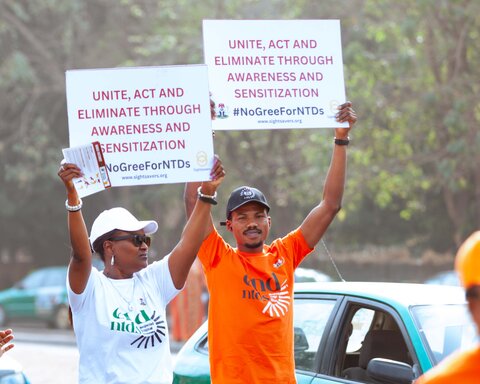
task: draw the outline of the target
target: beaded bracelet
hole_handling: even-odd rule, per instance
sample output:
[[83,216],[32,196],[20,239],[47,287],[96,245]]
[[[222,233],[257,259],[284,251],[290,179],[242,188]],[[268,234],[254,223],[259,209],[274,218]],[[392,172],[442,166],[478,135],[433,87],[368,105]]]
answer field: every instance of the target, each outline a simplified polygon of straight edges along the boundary
[[71,212],[75,212],[79,211],[82,207],[83,206],[83,202],[80,197],[79,199],[79,203],[76,205],[72,206],[68,204],[68,198],[65,203],[65,208],[66,206],[67,211]]

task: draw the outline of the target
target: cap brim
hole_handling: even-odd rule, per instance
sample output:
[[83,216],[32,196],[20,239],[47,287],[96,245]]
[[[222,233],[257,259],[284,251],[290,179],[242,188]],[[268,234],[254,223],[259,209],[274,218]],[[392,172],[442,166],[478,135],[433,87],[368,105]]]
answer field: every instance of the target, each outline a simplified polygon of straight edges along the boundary
[[267,209],[267,213],[270,209],[270,207],[262,201],[257,199],[250,199],[252,200],[248,200],[244,201],[231,209],[230,212],[230,213],[241,207],[246,204],[254,202],[259,204],[263,206]]
[[139,221],[133,225],[126,225],[120,226],[116,228],[118,230],[130,232],[136,231],[143,230],[145,234],[151,234],[155,233],[158,229],[158,225],[157,222],[152,220],[153,221]]
[[158,223],[155,221],[142,221],[142,223],[146,223],[146,224],[143,228],[145,234],[151,234],[155,233],[158,229]]
[[[244,205],[245,205],[252,202],[257,203],[263,206],[267,209],[267,214],[270,210],[270,209],[269,205],[265,204],[263,201],[255,199],[250,199],[252,200],[245,201],[240,204],[239,204],[233,208],[229,211],[229,218],[231,214],[231,213]],[[223,225],[222,222],[219,224]]]

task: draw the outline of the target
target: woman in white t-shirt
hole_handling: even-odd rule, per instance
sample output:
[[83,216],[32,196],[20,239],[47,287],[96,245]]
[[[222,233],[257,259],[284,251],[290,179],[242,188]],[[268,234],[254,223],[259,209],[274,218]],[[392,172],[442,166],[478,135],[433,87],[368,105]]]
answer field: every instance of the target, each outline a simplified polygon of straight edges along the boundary
[[[81,176],[81,170],[74,164],[63,164],[57,173],[66,187],[69,234],[73,250],[67,280],[69,301],[73,316],[73,325],[80,354],[79,383],[142,383],[171,384],[173,375],[165,308],[168,303],[184,286],[188,273],[203,240],[204,227],[209,223],[211,204],[215,204],[216,191],[225,174],[221,161],[216,158],[211,174],[211,181],[202,183],[198,191],[199,204],[185,226],[179,242],[170,253],[160,261],[148,264],[149,235],[157,231],[159,225],[154,221],[139,221],[126,209],[118,207],[103,211],[94,221],[89,238],[81,210],[82,204],[71,179]],[[92,248],[106,264],[102,273],[92,266]]]

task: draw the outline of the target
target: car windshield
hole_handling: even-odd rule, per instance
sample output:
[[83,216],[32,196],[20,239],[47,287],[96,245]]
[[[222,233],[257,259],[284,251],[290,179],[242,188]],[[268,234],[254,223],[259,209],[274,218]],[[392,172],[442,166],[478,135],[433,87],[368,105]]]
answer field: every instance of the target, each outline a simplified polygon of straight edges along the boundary
[[455,305],[421,305],[412,307],[411,310],[416,321],[420,332],[435,363],[438,363],[457,349],[465,349],[476,343],[476,332],[475,327],[472,321],[466,304],[457,304]]

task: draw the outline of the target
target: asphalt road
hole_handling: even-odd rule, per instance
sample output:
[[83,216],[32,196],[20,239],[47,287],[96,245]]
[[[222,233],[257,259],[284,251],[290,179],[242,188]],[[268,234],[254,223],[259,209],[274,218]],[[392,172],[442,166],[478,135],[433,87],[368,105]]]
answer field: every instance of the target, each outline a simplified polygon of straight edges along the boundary
[[74,384],[78,382],[78,352],[73,331],[64,331],[48,329],[41,326],[20,326],[13,324],[11,326],[14,330],[15,339],[14,340],[15,347],[7,354],[22,365],[27,376],[30,380],[32,384],[58,384],[62,383],[69,384]]
[[[30,380],[32,384],[73,384],[78,383],[78,362],[79,354],[76,346],[75,337],[73,331],[66,331],[49,329],[39,325],[30,324],[26,326],[22,325],[12,324],[8,326],[14,330],[15,339],[14,340],[15,347],[7,354],[22,365],[25,373]],[[171,346],[174,357],[181,346],[179,343],[172,342]]]
[[10,351],[9,355],[20,363],[23,367],[25,373],[30,380],[32,384],[55,384],[57,383],[74,384],[78,382],[78,351],[76,346],[66,346],[58,345],[52,346],[43,344],[35,343],[16,342],[15,348]]

